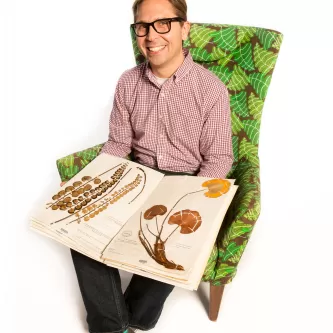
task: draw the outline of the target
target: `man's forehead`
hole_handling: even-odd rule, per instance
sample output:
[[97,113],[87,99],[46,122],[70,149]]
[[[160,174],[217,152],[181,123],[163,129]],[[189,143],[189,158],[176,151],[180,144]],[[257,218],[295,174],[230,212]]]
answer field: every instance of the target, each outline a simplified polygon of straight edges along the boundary
[[137,14],[136,21],[145,22],[150,22],[154,21],[158,19],[175,17],[176,16],[175,11],[172,5],[169,1],[159,1],[155,2],[149,1],[143,1],[143,3],[139,6]]

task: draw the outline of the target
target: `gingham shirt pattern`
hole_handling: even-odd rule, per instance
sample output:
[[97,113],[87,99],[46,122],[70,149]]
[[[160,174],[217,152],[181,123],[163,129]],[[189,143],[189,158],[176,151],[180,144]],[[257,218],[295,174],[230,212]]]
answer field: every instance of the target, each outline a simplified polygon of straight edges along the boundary
[[158,83],[147,62],[141,64],[123,73],[118,81],[115,93],[114,101],[109,123],[109,138],[100,152],[122,157],[126,157],[133,149],[134,155],[138,162],[150,167],[177,172],[199,173],[197,176],[225,178],[231,168],[233,160],[230,109],[228,92],[225,86],[218,77],[200,65],[195,63],[188,51],[184,50],[185,60],[170,79],[162,85]]

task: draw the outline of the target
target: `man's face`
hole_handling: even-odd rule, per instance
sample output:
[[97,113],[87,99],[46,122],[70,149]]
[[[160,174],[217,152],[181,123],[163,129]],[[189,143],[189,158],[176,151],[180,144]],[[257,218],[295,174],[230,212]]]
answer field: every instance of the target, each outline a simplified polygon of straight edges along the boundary
[[[182,41],[187,39],[189,28],[189,23],[185,22],[182,26],[179,22],[171,22],[171,30],[165,34],[160,34],[156,32],[152,26],[150,26],[148,35],[141,37],[137,37],[137,43],[141,52],[154,68],[159,68],[172,65],[175,60],[179,59],[182,53]],[[144,22],[149,23],[159,19],[176,17],[175,9],[168,0],[145,0],[139,7],[137,15],[136,22]]]

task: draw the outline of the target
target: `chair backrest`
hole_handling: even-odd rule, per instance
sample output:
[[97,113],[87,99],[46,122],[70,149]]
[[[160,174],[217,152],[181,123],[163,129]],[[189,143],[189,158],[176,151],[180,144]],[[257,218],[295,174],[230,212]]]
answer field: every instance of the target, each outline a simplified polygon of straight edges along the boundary
[[[241,160],[259,168],[258,147],[261,116],[264,103],[282,41],[283,35],[279,32],[262,28],[219,24],[192,23],[188,39],[182,45],[189,50],[195,62],[200,64],[217,75],[228,88],[230,99],[232,123],[232,138],[234,157],[234,163],[228,175],[229,178]],[[145,60],[138,48],[135,35],[131,29],[133,48],[137,65]]]

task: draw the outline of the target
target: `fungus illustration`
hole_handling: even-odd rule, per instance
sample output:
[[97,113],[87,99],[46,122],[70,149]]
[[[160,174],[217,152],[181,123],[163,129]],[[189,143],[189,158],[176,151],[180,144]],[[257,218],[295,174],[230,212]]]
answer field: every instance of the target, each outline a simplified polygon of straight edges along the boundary
[[167,223],[170,225],[175,225],[176,227],[169,235],[162,239],[162,234],[164,225],[168,217],[179,202],[187,196],[197,194],[206,191],[204,194],[206,198],[217,198],[228,192],[230,187],[230,183],[228,180],[220,179],[213,179],[203,182],[201,186],[206,188],[202,189],[193,192],[187,193],[178,200],[170,210],[159,227],[158,218],[165,215],[168,211],[167,207],[161,204],[155,205],[146,210],[143,215],[143,218],[147,221],[155,219],[156,231],[152,231],[148,221],[146,224],[146,230],[155,237],[155,244],[151,245],[143,230],[142,211],[140,215],[140,229],[138,233],[139,240],[151,258],[164,267],[169,269],[184,270],[183,266],[175,263],[171,260],[167,259],[165,245],[169,238],[178,230],[182,234],[191,234],[197,231],[202,224],[202,219],[200,214],[198,211],[187,209],[180,210],[172,214],[169,218]]

